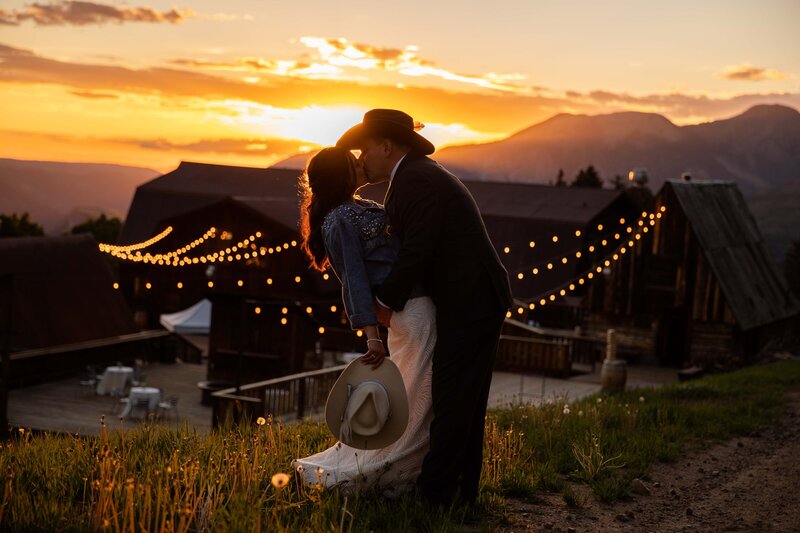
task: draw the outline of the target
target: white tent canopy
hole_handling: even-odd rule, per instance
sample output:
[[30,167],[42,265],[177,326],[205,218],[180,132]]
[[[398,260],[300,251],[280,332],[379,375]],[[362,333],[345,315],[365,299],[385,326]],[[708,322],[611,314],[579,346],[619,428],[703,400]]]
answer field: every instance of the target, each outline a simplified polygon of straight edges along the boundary
[[207,299],[203,299],[196,304],[184,310],[174,313],[160,315],[160,323],[168,330],[175,333],[191,335],[200,335],[209,333],[210,326],[212,303]]

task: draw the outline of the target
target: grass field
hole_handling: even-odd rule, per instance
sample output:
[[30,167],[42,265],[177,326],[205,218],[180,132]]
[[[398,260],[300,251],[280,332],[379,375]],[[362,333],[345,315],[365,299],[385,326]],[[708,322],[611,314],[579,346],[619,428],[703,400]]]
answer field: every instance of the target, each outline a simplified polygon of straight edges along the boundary
[[409,497],[391,501],[373,494],[345,494],[297,484],[290,467],[291,460],[323,449],[336,442],[323,425],[309,423],[287,426],[273,420],[227,429],[203,437],[188,427],[176,430],[146,424],[130,431],[105,431],[97,438],[77,438],[63,435],[35,434],[20,428],[0,449],[0,471],[4,475],[0,511],[0,530],[33,531],[356,531],[453,531],[468,522],[472,529],[486,529],[503,521],[507,498],[534,501],[546,492],[560,493],[568,505],[581,505],[566,480],[585,482],[601,502],[628,497],[632,479],[647,478],[649,466],[657,461],[675,461],[685,449],[757,431],[781,414],[786,391],[800,389],[800,361],[784,361],[655,389],[644,389],[612,395],[596,395],[570,404],[555,401],[542,407],[514,406],[492,411],[487,418],[482,489],[477,509],[442,509],[434,512]]

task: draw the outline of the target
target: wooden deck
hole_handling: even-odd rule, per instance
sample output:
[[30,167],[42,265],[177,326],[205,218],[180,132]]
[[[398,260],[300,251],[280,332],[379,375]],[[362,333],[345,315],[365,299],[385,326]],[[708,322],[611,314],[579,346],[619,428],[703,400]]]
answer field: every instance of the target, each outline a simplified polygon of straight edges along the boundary
[[[101,418],[104,414],[108,429],[119,429],[123,426],[118,416],[124,406],[109,396],[99,396],[88,390],[81,390],[78,376],[71,379],[9,390],[9,422],[13,427],[85,435],[99,434],[101,429]],[[177,415],[168,411],[158,423],[173,425],[187,424],[203,434],[211,430],[212,409],[200,403],[201,393],[195,384],[206,379],[206,365],[177,362],[173,364],[150,363],[145,369],[147,386],[162,388],[165,396],[178,396]],[[141,423],[141,419],[129,418],[124,421],[124,427],[129,428]]]

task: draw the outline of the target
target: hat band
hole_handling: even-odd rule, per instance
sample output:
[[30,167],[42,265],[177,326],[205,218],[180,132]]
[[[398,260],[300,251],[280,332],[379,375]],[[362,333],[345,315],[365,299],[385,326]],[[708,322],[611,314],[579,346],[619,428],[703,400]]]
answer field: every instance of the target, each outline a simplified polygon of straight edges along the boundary
[[387,390],[381,382],[373,380],[364,380],[356,386],[347,383],[347,395],[340,420],[341,424],[339,437],[341,441],[347,443],[352,442],[353,438],[353,432],[348,413],[351,399],[356,390],[364,385],[369,384],[376,385],[385,398],[388,411],[384,423],[392,418],[392,406]]

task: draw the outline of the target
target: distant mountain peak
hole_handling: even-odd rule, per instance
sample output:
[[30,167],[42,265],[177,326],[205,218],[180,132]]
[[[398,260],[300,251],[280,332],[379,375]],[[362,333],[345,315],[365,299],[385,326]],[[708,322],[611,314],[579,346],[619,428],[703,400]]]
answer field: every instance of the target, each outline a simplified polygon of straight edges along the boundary
[[753,106],[737,117],[765,118],[770,119],[780,117],[791,117],[795,118],[800,117],[800,112],[793,108],[778,104],[759,104]]
[[554,140],[565,138],[575,139],[585,137],[595,136],[599,127],[605,136],[617,138],[625,137],[645,131],[649,134],[662,135],[671,135],[680,128],[661,114],[632,111],[623,111],[614,113],[595,115],[560,113],[542,122],[524,129],[511,136],[506,140],[513,141],[526,141],[547,138]]

